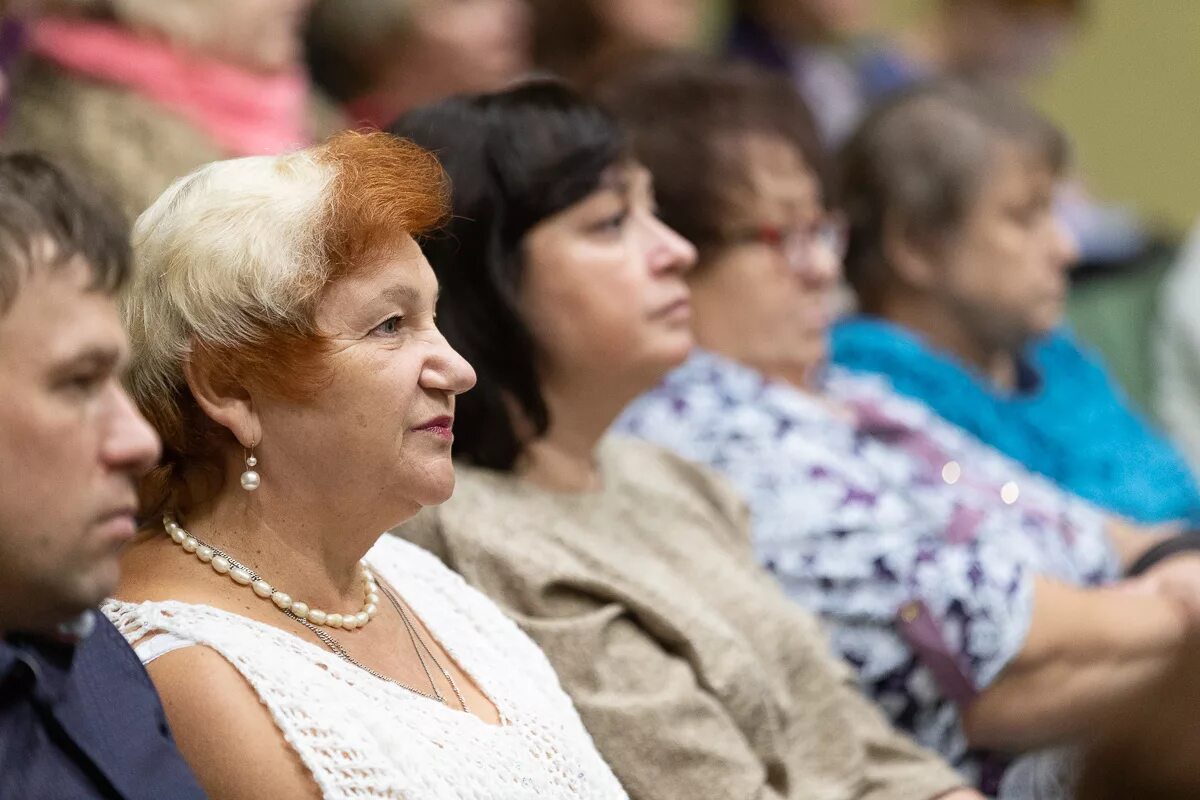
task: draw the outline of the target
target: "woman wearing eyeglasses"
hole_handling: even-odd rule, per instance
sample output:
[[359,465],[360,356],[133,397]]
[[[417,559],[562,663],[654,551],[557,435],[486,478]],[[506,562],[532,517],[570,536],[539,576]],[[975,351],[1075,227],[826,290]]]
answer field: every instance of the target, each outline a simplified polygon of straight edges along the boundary
[[[844,239],[823,208],[819,167],[822,154],[799,131],[804,110],[777,83],[739,81],[730,69],[666,64],[636,72],[605,89],[609,104],[633,132],[636,156],[654,173],[662,218],[698,243],[699,259],[689,278],[699,350],[626,411],[618,428],[667,446],[685,457],[718,468],[737,485],[751,506],[757,554],[794,600],[822,614],[839,652],[858,668],[861,684],[897,724],[940,753],[988,794],[1017,798],[1062,798],[1062,760],[1042,749],[1076,742],[1117,705],[1145,689],[1200,620],[1200,559],[1166,557],[1196,547],[1195,539],[1133,532],[891,390],[877,377],[855,377],[825,367]],[[1134,565],[1147,576],[1132,582],[1121,578]]]

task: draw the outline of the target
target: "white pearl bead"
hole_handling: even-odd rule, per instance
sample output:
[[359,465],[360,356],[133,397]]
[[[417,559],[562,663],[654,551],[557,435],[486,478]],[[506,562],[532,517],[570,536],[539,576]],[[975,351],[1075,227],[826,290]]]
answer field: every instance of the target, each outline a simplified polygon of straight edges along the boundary
[[307,620],[317,625],[322,625],[326,623],[327,619],[327,613],[319,609],[312,609],[308,611]]
[[176,527],[168,532],[175,544],[182,544],[187,535],[182,529],[176,526]]
[[231,563],[226,557],[217,555],[213,557],[210,564],[216,573],[223,574],[229,573],[231,569]]
[[375,603],[371,603],[366,605],[364,611],[368,616],[370,618],[374,618],[378,612],[378,607]]
[[1020,495],[1019,485],[1014,482],[1007,482],[1001,489],[1001,497],[1003,502],[1008,505],[1012,505],[1016,503]]
[[326,615],[325,624],[330,627],[337,628],[341,626],[342,622],[342,615],[335,613]]
[[297,601],[291,603],[290,609],[293,614],[301,619],[306,619],[310,616],[309,606],[305,603]]
[[229,570],[230,577],[237,583],[240,585],[249,585],[252,580],[250,573],[245,568],[235,567]]
[[270,584],[262,579],[252,582],[252,588],[255,594],[261,598],[265,599],[271,597],[274,590]]
[[288,610],[292,605],[292,598],[287,594],[276,590],[271,596],[271,600],[276,606],[282,610]]
[[187,536],[181,544],[183,550],[189,553],[194,553],[198,549],[199,543],[193,536]]
[[378,605],[380,600],[379,595],[374,592],[369,592],[366,597],[366,603],[369,605],[373,604]]
[[359,626],[364,626],[370,621],[370,616],[365,612],[359,612],[354,618]]
[[345,630],[355,630],[358,626],[356,615],[345,615],[341,621],[341,627]]
[[211,562],[214,556],[214,552],[212,548],[206,545],[200,545],[196,550],[196,557],[202,562],[207,563]]
[[241,474],[241,486],[247,491],[253,491],[260,487],[261,481],[259,474],[253,470],[248,470]]

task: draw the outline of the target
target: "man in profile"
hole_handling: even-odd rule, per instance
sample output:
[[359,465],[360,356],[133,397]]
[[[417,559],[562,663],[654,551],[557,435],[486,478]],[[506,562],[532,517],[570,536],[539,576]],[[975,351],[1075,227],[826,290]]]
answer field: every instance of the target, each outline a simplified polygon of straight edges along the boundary
[[204,796],[175,747],[161,705],[139,661],[117,630],[93,609],[116,587],[119,548],[135,534],[136,478],[157,460],[160,443],[120,385],[120,375],[128,354],[115,300],[132,267],[126,228],[116,211],[39,155],[0,155],[0,798],[193,800]]

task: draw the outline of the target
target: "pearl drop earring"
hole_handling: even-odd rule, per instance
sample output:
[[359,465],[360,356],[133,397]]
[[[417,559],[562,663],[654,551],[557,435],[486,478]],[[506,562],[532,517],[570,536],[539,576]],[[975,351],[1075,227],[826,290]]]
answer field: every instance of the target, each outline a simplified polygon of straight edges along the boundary
[[253,454],[253,447],[246,453],[245,462],[247,469],[242,474],[240,478],[241,485],[244,490],[248,492],[252,492],[259,488],[261,481],[259,473],[253,469],[258,464],[257,459]]

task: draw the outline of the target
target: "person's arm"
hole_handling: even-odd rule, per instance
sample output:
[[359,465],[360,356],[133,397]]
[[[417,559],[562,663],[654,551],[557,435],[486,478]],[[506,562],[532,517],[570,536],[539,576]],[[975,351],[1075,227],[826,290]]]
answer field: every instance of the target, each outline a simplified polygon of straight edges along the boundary
[[1034,579],[1032,618],[1023,646],[997,677],[964,712],[964,725],[971,742],[978,747],[1023,751],[1069,741],[1087,733],[1099,721],[1161,678],[1189,631],[1189,618],[1179,604],[1158,594],[1120,585],[1091,589],[1079,588],[1039,577]]
[[830,653],[827,658],[829,673],[840,678],[837,691],[844,718],[865,750],[864,790],[859,800],[890,800],[896,798],[951,800],[982,800],[982,796],[963,786],[963,780],[936,754],[919,746],[911,739],[897,730],[883,714],[880,708],[863,695],[848,665]]
[[204,646],[192,646],[163,655],[146,667],[158,691],[179,748],[208,796],[216,800],[258,800],[266,796],[303,800],[321,800],[322,794],[312,775],[285,740],[266,707],[240,673],[218,653]]
[[687,646],[682,640],[672,646],[643,627],[618,604],[604,604],[581,598],[577,611],[566,617],[536,618],[508,612],[545,652],[600,751],[633,800],[782,800],[783,796],[770,786],[766,768],[720,701],[698,681],[688,660],[672,651]]

